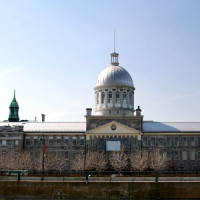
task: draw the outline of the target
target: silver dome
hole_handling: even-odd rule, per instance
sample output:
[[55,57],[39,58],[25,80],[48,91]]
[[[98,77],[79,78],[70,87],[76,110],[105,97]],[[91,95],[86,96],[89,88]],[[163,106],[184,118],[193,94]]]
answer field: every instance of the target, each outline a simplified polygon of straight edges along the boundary
[[110,66],[101,71],[99,75],[97,80],[95,88],[96,87],[106,85],[122,85],[127,86],[134,87],[132,79],[129,73],[123,68],[117,65],[110,65]]

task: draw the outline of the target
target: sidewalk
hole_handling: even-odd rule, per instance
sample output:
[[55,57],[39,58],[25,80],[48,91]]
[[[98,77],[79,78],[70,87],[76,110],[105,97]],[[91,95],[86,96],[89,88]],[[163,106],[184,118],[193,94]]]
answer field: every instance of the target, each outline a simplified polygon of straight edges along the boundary
[[[200,182],[200,177],[158,177],[156,180],[156,177],[90,177],[89,180],[89,182]],[[85,182],[85,177],[55,177],[45,176],[44,181],[51,182]],[[41,181],[41,177],[29,176],[21,176],[20,179],[20,181],[34,181],[38,182]],[[0,176],[0,181],[17,181],[17,176]]]

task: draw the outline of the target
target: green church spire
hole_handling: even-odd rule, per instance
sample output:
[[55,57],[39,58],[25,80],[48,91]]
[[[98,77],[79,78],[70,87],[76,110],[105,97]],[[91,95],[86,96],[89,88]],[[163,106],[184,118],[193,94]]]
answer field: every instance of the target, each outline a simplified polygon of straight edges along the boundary
[[15,89],[14,91],[14,96],[12,102],[10,103],[9,110],[10,111],[8,120],[10,121],[8,122],[19,122],[19,115],[18,117],[19,106],[16,100],[15,95]]

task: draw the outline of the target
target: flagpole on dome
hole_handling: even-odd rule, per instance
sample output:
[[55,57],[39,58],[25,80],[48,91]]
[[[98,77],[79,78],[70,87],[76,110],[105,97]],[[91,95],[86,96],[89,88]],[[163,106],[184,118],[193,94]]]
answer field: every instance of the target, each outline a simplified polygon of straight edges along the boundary
[[119,65],[118,60],[118,58],[119,54],[115,52],[116,45],[115,37],[116,39],[115,34],[115,28],[114,30],[114,52],[112,53],[111,54],[111,67],[113,65],[118,66]]

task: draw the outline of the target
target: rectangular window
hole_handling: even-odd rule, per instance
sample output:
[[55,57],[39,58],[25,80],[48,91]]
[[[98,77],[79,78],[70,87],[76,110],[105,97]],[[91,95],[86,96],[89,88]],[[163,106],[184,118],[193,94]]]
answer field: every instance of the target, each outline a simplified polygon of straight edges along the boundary
[[183,146],[187,146],[187,137],[182,137],[182,144]]
[[200,161],[200,150],[198,153],[198,158]]
[[2,140],[2,145],[6,145],[7,143],[7,141],[6,140]]
[[26,137],[26,145],[30,145],[30,137]]
[[126,95],[127,97],[126,92],[124,92],[123,95],[123,103],[127,104],[125,103],[127,103],[127,99]]
[[163,138],[158,138],[159,146],[163,146],[164,142],[163,143]]
[[200,148],[200,137],[198,137],[198,145]]
[[108,103],[112,103],[112,92],[109,92],[108,97],[109,95],[108,99]]
[[120,103],[120,95],[118,91],[116,94],[116,103]]
[[15,140],[15,145],[18,146],[19,144],[19,140]]
[[97,104],[99,104],[99,93],[97,93]]
[[179,137],[175,137],[174,145],[177,146],[179,146]]
[[57,136],[56,141],[57,141],[57,145],[61,145],[61,136]]
[[171,146],[171,137],[167,137],[167,146]]
[[105,95],[104,91],[101,95],[102,95],[101,98],[102,96],[101,100],[101,103],[104,104],[105,102]]
[[132,103],[132,95],[133,94],[129,93],[129,99],[131,105]]
[[93,146],[94,146],[94,138],[90,138],[90,145]]
[[62,151],[58,151],[57,154],[59,158],[62,158],[63,156],[63,152]]
[[65,154],[65,159],[68,159],[69,158],[68,151],[66,151]]
[[190,160],[195,160],[195,151],[190,151]]
[[80,145],[84,145],[85,143],[85,141],[84,136],[81,136],[80,139]]
[[147,137],[143,137],[143,146],[147,146]]
[[187,151],[182,151],[182,160],[187,160],[188,158],[187,159],[188,154],[187,156]]
[[38,137],[35,136],[34,139],[34,144],[35,146],[38,145]]
[[167,151],[167,156],[168,160],[171,160],[172,158],[172,151]]
[[49,145],[53,145],[53,136],[49,136]]
[[64,139],[65,141],[65,145],[69,145],[69,137],[67,136],[66,135]]
[[155,137],[151,137],[151,146],[155,146]]
[[191,146],[195,146],[195,138],[194,137],[190,137],[190,144]]
[[175,151],[174,154],[174,160],[179,160],[179,151]]
[[72,145],[76,145],[77,143],[77,137],[72,137]]

